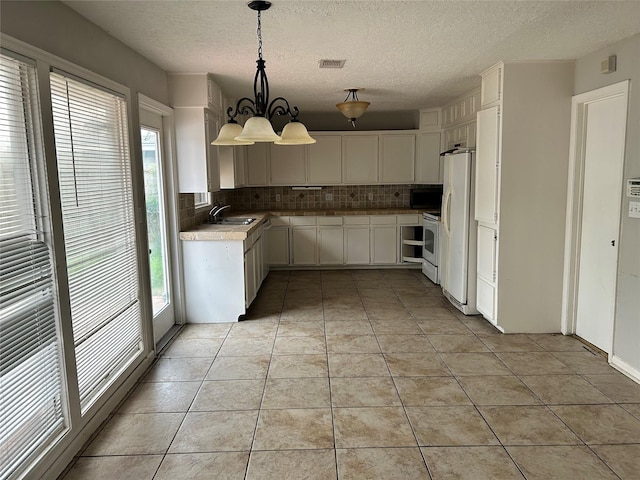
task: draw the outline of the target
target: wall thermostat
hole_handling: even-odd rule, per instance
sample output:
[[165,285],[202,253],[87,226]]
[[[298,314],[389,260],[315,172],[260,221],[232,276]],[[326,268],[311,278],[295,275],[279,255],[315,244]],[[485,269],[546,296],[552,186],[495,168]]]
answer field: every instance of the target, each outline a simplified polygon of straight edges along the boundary
[[627,189],[626,193],[627,197],[640,198],[640,177],[635,177],[637,178],[632,178],[627,180]]

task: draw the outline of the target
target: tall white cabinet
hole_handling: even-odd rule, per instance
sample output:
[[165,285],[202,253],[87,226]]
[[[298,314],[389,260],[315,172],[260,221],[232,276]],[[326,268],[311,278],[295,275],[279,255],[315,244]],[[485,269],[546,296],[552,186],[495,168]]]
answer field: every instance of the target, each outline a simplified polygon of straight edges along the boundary
[[571,104],[574,66],[572,62],[515,62],[498,64],[482,73],[481,108],[477,115],[475,217],[478,222],[477,277],[477,308],[484,317],[506,333],[536,333],[560,331],[566,197],[568,168]]
[[194,193],[215,192],[220,190],[220,172],[217,148],[211,146],[211,142],[216,138],[222,122],[222,92],[208,74],[170,74],[168,78],[171,104],[174,109],[176,136],[176,147],[179,187],[179,193]]

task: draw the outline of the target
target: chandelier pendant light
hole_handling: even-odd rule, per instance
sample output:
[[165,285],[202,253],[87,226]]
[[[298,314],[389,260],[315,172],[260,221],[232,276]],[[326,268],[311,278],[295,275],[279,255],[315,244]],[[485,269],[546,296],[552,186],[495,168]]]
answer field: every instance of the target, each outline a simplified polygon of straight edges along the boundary
[[[297,118],[299,110],[296,106],[290,107],[289,102],[283,97],[278,97],[270,102],[269,87],[267,76],[265,70],[265,62],[262,56],[261,12],[271,8],[271,1],[252,1],[247,4],[251,9],[258,12],[258,50],[257,69],[253,84],[254,98],[242,97],[237,103],[234,111],[233,106],[227,109],[228,121],[221,129],[218,136],[211,144],[216,145],[247,145],[256,142],[272,142],[282,145],[298,145],[315,143],[315,139],[309,136],[306,128]],[[276,134],[271,124],[271,119],[276,115],[288,115],[292,118],[284,128],[281,136]],[[237,122],[235,118],[239,115],[252,115],[242,128]]]
[[364,91],[364,88],[348,88],[343,91],[349,92],[344,102],[336,104],[336,106],[340,111],[351,123],[354,128],[356,119],[360,117],[366,110],[371,102],[359,101],[357,94],[358,91]]

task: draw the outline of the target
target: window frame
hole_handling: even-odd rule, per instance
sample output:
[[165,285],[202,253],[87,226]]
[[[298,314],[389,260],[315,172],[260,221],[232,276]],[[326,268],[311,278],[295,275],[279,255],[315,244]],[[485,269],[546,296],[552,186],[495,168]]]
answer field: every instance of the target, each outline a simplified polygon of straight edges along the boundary
[[[69,430],[45,449],[35,462],[27,466],[29,476],[35,478],[61,474],[81,448],[124,398],[152,363],[155,356],[153,340],[149,273],[146,267],[147,258],[146,235],[144,213],[144,189],[142,163],[139,153],[141,142],[138,130],[138,100],[128,87],[57,56],[0,32],[0,42],[5,50],[34,61],[36,68],[44,150],[44,164],[37,167],[45,173],[48,193],[43,198],[49,209],[50,219],[50,230],[46,232],[52,243],[52,252],[55,263],[56,289],[60,319],[60,336],[63,347],[63,375],[66,380],[66,388]],[[120,93],[126,100],[127,135],[130,148],[135,227],[140,236],[137,240],[136,255],[139,266],[140,301],[143,333],[143,348],[139,355],[124,369],[116,380],[104,388],[101,395],[81,414],[73,349],[73,340],[63,232],[58,181],[49,74],[52,69],[57,69],[103,88]]]

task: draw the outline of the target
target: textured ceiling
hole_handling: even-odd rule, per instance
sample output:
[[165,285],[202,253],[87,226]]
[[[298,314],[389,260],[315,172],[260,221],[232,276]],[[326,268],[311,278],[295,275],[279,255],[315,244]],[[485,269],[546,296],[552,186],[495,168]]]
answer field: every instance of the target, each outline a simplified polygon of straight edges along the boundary
[[[640,31],[640,1],[373,1],[273,0],[271,9],[262,14],[263,51],[272,97],[282,95],[306,112],[334,111],[336,103],[344,100],[343,87],[365,87],[360,99],[372,102],[369,111],[400,111],[440,105],[480,85],[478,73],[501,60],[575,59]],[[226,93],[233,97],[250,96],[257,55],[257,16],[243,0],[213,1],[118,1],[65,1],[67,5],[164,69],[171,72],[211,72]],[[318,61],[322,59],[347,59],[343,69],[318,69]]]

